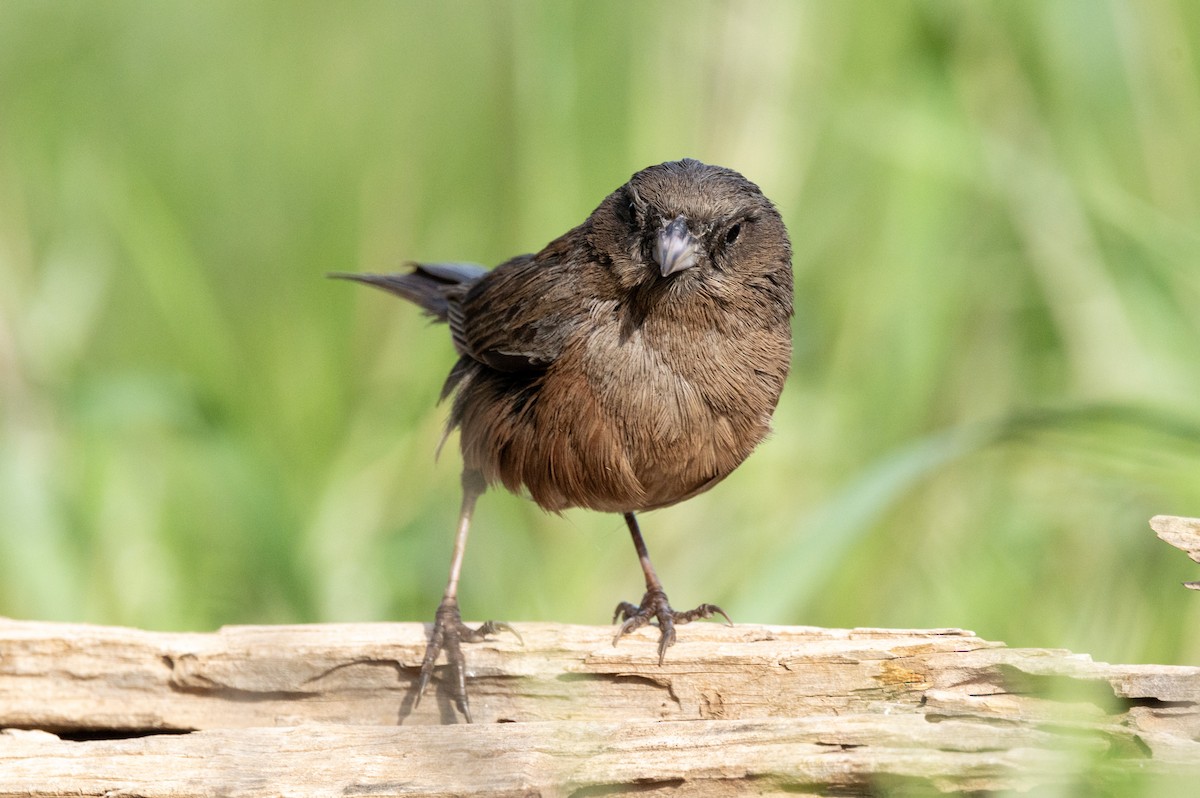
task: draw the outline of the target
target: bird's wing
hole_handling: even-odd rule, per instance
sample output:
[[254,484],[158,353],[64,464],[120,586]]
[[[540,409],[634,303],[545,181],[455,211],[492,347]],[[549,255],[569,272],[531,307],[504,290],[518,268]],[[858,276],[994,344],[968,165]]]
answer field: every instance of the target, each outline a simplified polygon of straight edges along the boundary
[[577,297],[579,286],[572,286],[570,270],[555,260],[546,257],[526,255],[515,258],[497,267],[450,299],[448,317],[456,347],[459,352],[496,370],[514,373],[541,371],[556,360],[576,326],[580,313]]

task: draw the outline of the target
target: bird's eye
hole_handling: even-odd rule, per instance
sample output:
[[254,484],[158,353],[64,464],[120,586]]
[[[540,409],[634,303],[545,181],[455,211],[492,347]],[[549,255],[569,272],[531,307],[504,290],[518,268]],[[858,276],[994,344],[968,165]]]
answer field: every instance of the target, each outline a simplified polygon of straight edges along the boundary
[[726,245],[732,245],[739,237],[741,230],[741,223],[734,223],[728,230],[725,236],[725,241]]

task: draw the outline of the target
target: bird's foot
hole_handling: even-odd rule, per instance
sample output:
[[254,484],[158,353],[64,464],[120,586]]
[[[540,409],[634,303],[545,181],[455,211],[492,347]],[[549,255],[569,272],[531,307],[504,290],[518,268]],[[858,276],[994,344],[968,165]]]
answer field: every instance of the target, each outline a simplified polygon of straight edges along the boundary
[[688,623],[694,620],[721,615],[729,626],[733,624],[730,618],[720,607],[712,604],[702,604],[694,609],[686,611],[676,611],[670,607],[665,591],[653,587],[644,594],[639,607],[629,602],[623,602],[618,605],[614,614],[613,622],[624,621],[614,637],[613,646],[617,644],[621,637],[655,620],[660,630],[658,650],[660,667],[663,663],[666,651],[676,641],[675,625]]
[[508,624],[489,620],[473,630],[462,622],[456,599],[444,597],[436,612],[432,633],[423,658],[414,707],[419,705],[421,697],[430,681],[436,660],[444,648],[452,679],[451,689],[458,708],[468,722],[472,722],[465,682],[465,660],[460,647],[463,642],[471,643],[483,641],[487,636],[503,631],[511,632],[523,644],[520,634]]

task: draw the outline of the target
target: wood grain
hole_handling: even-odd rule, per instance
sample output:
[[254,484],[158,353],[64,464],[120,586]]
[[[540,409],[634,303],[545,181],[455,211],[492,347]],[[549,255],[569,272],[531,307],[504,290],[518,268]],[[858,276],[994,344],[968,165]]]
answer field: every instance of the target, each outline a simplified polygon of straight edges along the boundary
[[[873,795],[1095,787],[1147,775],[1191,784],[1200,777],[1200,667],[1106,664],[1063,650],[1009,648],[958,629],[892,630],[693,624],[683,628],[663,667],[657,664],[655,629],[642,630],[612,646],[612,628],[529,623],[515,624],[525,643],[505,634],[468,648],[474,725],[464,725],[437,679],[418,709],[412,695],[428,628],[418,623],[227,627],[212,633],[162,633],[120,628],[0,620],[0,796],[548,795],[726,795],[760,793]],[[1200,531],[1200,520],[1154,518],[1154,529],[1175,536]]]

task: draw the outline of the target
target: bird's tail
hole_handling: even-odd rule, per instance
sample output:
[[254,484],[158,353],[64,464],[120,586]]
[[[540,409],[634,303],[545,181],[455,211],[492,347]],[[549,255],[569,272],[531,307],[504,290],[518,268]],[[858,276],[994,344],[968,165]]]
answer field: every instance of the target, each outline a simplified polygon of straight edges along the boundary
[[448,318],[448,296],[451,291],[473,283],[487,272],[479,265],[464,263],[430,263],[426,264],[412,264],[413,271],[403,274],[374,274],[330,273],[329,278],[350,280],[379,288],[402,297],[416,304],[427,314],[444,323]]

